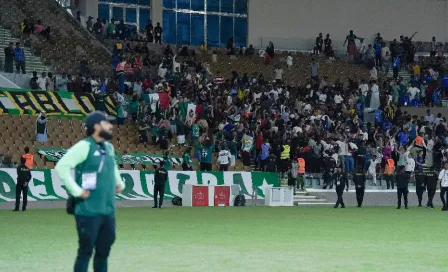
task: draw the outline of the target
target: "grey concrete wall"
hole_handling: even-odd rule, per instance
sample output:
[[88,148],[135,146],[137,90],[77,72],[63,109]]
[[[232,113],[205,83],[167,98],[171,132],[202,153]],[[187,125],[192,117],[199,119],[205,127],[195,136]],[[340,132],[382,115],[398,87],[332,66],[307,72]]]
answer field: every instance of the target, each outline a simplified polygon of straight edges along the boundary
[[259,47],[262,39],[264,47],[271,39],[277,48],[295,48],[303,46],[309,47],[313,45],[315,38],[319,32],[331,34],[335,50],[341,50],[343,41],[351,28],[355,34],[367,39],[364,43],[368,44],[373,38],[375,33],[380,32],[385,39],[390,40],[401,35],[409,36],[417,31],[414,41],[429,41],[433,35],[440,41],[444,41],[448,38],[447,31],[447,0],[318,0],[249,0],[249,43]]

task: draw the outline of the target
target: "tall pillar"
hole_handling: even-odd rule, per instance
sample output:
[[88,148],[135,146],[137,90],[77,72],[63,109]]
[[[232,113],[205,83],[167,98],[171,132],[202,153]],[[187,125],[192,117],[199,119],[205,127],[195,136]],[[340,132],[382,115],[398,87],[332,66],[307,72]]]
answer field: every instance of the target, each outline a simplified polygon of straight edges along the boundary
[[163,7],[162,0],[153,0],[151,3],[152,21],[154,26],[156,26],[156,23],[159,22],[163,28]]
[[97,17],[98,19],[98,0],[79,0],[79,10],[81,13],[81,15],[86,17],[91,16],[96,20]]

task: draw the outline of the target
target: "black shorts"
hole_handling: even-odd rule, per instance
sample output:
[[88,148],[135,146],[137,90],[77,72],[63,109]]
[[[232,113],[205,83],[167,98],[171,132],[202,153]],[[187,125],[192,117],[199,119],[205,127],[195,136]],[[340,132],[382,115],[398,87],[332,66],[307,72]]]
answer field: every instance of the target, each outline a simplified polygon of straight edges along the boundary
[[219,170],[220,171],[228,171],[228,165],[220,165]]
[[203,171],[211,171],[212,169],[212,164],[210,163],[201,162],[200,165],[200,170]]

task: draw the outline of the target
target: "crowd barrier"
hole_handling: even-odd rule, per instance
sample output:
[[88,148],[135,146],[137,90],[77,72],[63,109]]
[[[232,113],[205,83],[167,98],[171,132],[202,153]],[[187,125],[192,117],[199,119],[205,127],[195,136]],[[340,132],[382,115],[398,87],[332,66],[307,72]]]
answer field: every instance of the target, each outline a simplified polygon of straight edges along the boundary
[[[277,173],[257,172],[207,172],[185,171],[168,171],[168,179],[165,189],[165,199],[171,199],[177,196],[182,197],[183,184],[202,185],[240,185],[240,194],[244,194],[246,198],[251,198],[254,192],[257,194],[258,199],[264,199],[267,185],[277,187],[279,182]],[[64,186],[57,176],[54,169],[46,169],[42,170],[32,170],[32,179],[29,184],[28,197],[28,201],[58,201],[67,199],[67,193]],[[116,196],[117,200],[153,200],[154,184],[154,171],[121,170],[120,173],[122,178],[126,184],[125,190],[119,195]],[[15,201],[15,189],[17,177],[17,171],[13,168],[0,168],[0,202]]]

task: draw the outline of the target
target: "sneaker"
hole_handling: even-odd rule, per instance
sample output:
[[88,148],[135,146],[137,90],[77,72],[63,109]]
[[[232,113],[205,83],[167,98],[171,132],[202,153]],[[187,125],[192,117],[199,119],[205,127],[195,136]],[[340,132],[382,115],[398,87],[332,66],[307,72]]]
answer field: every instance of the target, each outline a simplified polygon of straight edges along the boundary
[[401,209],[401,207],[399,206],[395,209]]
[[356,206],[359,208],[360,208],[363,206],[361,205]]
[[17,208],[15,209],[11,211],[19,211],[19,209]]
[[418,207],[422,207],[422,204],[419,204]]
[[333,206],[334,209],[335,207],[335,209],[339,207],[337,206]]
[[161,206],[157,207],[160,209],[161,209]]
[[156,206],[151,207],[154,209],[155,208],[159,208]]
[[22,211],[26,211],[26,208],[22,208]]
[[345,206],[341,206],[341,208],[345,208]]

